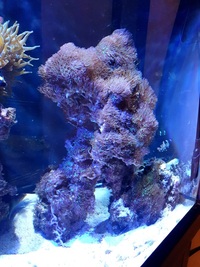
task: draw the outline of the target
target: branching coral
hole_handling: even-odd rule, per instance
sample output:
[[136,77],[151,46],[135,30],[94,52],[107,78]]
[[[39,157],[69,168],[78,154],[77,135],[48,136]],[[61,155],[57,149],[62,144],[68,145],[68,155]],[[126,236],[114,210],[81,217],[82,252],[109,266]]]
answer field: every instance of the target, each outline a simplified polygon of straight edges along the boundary
[[[91,211],[94,200],[95,185],[99,180],[112,190],[112,201],[117,201],[120,197],[131,185],[134,175],[135,166],[141,163],[142,159],[148,152],[148,147],[157,128],[157,122],[153,113],[156,101],[156,97],[152,89],[136,68],[137,54],[130,34],[124,30],[115,30],[113,34],[102,39],[97,46],[86,49],[77,47],[71,43],[63,45],[58,52],[48,59],[45,65],[40,67],[39,72],[45,83],[38,89],[44,94],[55,102],[61,107],[68,122],[75,126],[76,130],[74,137],[66,141],[67,155],[58,169],[43,176],[37,187],[37,192],[40,198],[35,213],[35,222],[36,228],[42,230],[47,237],[57,239],[52,233],[58,232],[57,229],[62,229],[60,235],[63,240],[68,239],[85,220],[87,212]],[[47,176],[49,181],[64,180],[66,185],[55,189],[55,183],[50,182],[44,187]],[[56,225],[49,219],[53,217],[55,223],[55,215],[57,219]],[[62,177],[54,174],[61,171]],[[51,192],[51,196],[48,195],[47,190]],[[62,195],[61,200],[56,196]]]

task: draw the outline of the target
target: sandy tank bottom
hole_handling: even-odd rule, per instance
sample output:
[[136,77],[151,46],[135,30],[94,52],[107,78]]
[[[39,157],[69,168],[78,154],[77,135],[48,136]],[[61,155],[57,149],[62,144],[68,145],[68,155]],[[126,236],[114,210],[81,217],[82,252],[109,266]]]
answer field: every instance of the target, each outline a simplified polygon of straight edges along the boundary
[[[53,242],[45,239],[39,233],[35,233],[33,225],[33,213],[34,205],[37,200],[37,195],[31,194],[26,196],[24,200],[27,204],[20,212],[16,214],[13,220],[13,227],[7,232],[0,236],[0,266],[13,267],[19,266],[22,267],[62,267],[93,266],[98,267],[127,267],[131,266],[140,267],[145,260],[155,249],[159,244],[177,224],[190,209],[194,202],[188,202],[184,204],[177,205],[174,211],[164,210],[161,218],[155,224],[148,226],[143,226],[123,234],[116,236],[111,236],[110,234],[98,235],[94,235],[94,233],[87,232],[81,235],[78,235],[66,243],[64,247],[58,246]],[[98,188],[95,193],[96,200],[95,209],[95,213],[89,220],[91,224],[95,225],[106,218],[108,215],[109,190],[102,188]]]

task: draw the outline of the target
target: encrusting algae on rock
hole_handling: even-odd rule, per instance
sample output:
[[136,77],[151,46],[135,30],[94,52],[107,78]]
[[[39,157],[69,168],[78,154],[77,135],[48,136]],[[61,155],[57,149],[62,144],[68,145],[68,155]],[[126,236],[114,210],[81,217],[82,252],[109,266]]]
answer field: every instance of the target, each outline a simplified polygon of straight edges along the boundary
[[[143,158],[148,154],[149,148],[157,129],[158,125],[154,112],[157,98],[152,88],[137,67],[137,52],[131,34],[124,29],[117,29],[110,35],[103,38],[96,47],[82,48],[76,46],[72,43],[65,44],[39,68],[39,74],[43,80],[43,84],[39,87],[39,91],[54,102],[61,108],[65,116],[66,121],[72,125],[73,129],[65,140],[66,156],[57,169],[52,169],[43,175],[36,188],[39,199],[35,207],[34,218],[34,227],[47,238],[52,239],[61,245],[76,235],[80,234],[84,231],[90,229],[92,234],[104,234],[108,232],[112,234],[119,234],[140,226],[154,224],[162,215],[165,208],[173,210],[183,199],[180,194],[182,183],[180,176],[184,181],[184,185],[190,177],[181,172],[182,168],[174,167],[168,163],[168,169],[163,168],[165,162],[158,158]],[[109,194],[108,214],[109,218],[95,224],[95,228],[90,223],[95,216],[96,195],[99,186]]]
[[[68,138],[65,143],[67,155],[58,169],[52,170],[44,175],[37,187],[36,191],[40,199],[36,206],[34,222],[35,229],[41,231],[47,237],[61,243],[69,239],[83,227],[87,216],[93,210],[95,198],[94,194],[96,185],[99,181],[112,192],[111,203],[118,202],[131,186],[134,179],[134,173],[136,166],[142,162],[143,158],[148,152],[148,148],[156,132],[158,123],[154,115],[154,110],[157,99],[153,90],[137,68],[137,54],[131,34],[123,28],[115,31],[110,35],[103,38],[96,47],[91,47],[87,49],[77,47],[72,43],[64,44],[57,53],[48,59],[46,63],[39,68],[39,73],[44,82],[39,91],[56,103],[63,111],[67,122],[74,126],[74,135]],[[126,208],[130,208],[130,203],[126,202]],[[116,215],[109,218],[115,217],[114,222],[116,222]],[[129,213],[135,213],[131,209]],[[111,204],[113,214],[113,205]]]

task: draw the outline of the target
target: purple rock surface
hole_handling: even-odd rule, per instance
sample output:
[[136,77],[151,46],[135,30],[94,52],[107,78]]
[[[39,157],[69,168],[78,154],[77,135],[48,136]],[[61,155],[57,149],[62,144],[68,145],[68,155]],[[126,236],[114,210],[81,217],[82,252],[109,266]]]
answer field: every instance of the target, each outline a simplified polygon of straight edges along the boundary
[[64,44],[58,52],[48,59],[46,63],[40,67],[39,73],[44,82],[39,91],[56,103],[63,110],[67,122],[74,126],[74,133],[65,143],[67,154],[58,168],[45,174],[38,185],[36,190],[40,199],[36,207],[34,223],[37,230],[41,230],[48,238],[52,238],[58,241],[64,241],[71,237],[84,223],[88,212],[93,209],[95,184],[99,181],[112,190],[111,202],[116,201],[122,196],[133,183],[135,168],[141,164],[144,157],[148,152],[148,148],[154,136],[158,124],[153,112],[157,99],[147,80],[143,78],[141,72],[137,70],[137,55],[131,35],[126,30],[116,30],[109,36],[102,39],[97,46],[86,49],[77,47],[71,43]]

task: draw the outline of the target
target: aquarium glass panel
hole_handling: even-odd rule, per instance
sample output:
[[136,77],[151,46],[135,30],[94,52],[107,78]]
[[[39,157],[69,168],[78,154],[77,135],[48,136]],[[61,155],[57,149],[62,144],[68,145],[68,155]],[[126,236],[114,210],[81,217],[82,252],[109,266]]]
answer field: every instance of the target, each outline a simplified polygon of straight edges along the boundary
[[199,111],[200,31],[200,1],[112,0],[36,0],[12,1],[0,1],[0,266],[114,266],[118,267],[141,266],[196,203],[199,185],[199,152],[200,146]]

